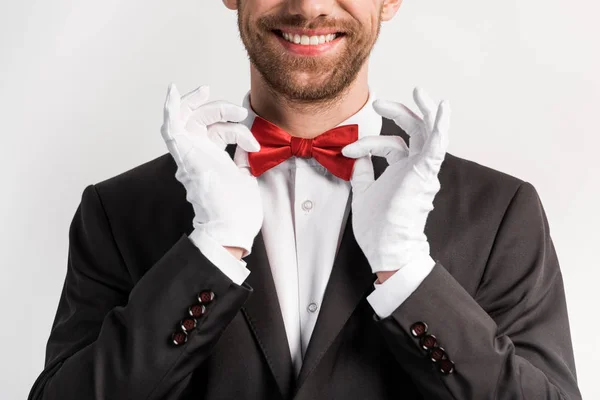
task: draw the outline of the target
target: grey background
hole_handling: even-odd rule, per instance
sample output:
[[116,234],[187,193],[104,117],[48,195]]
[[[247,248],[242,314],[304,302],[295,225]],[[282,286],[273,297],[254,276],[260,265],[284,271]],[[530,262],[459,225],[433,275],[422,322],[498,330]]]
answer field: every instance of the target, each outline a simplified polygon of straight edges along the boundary
[[[0,114],[2,150],[0,157],[0,268],[0,398],[24,399],[43,366],[45,346],[66,272],[68,228],[85,186],[110,177],[167,152],[159,132],[167,86],[173,80],[184,93],[203,83],[211,85],[212,97],[240,103],[250,84],[245,51],[238,37],[235,14],[226,9],[220,1],[70,1],[0,0]],[[600,386],[595,384],[599,352],[597,283],[600,278],[597,259],[600,193],[598,162],[599,132],[596,119],[600,105],[600,54],[597,49],[600,26],[596,21],[600,6],[583,0],[566,3],[552,0],[454,2],[405,0],[396,17],[384,26],[371,60],[371,86],[378,97],[403,102],[416,111],[411,95],[414,85],[423,86],[436,100],[450,99],[452,114],[450,152],[529,181],[537,188],[546,210],[565,281],[580,386],[585,399],[600,398]]]

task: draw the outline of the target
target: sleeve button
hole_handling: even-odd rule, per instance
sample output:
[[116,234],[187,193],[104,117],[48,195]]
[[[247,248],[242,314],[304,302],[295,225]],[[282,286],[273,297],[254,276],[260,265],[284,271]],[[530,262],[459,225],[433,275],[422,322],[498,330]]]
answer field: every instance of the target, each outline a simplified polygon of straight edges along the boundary
[[207,304],[213,301],[215,296],[214,292],[207,290],[205,290],[198,294],[198,301],[203,304]]
[[181,345],[187,341],[187,335],[188,334],[183,331],[175,331],[171,336],[172,343],[177,346]]
[[437,344],[437,340],[435,336],[431,335],[427,335],[423,337],[422,338],[420,342],[421,346],[424,350],[430,350],[434,348]]
[[447,357],[446,353],[444,349],[440,347],[434,347],[430,352],[430,358],[432,362],[437,362],[447,358]]
[[180,326],[183,331],[187,333],[191,331],[196,328],[197,322],[195,318],[187,317],[189,318],[185,318],[180,322]]
[[195,304],[191,306],[190,306],[188,310],[189,315],[194,318],[198,318],[206,313],[206,306],[202,304]]
[[428,327],[426,323],[422,322],[417,322],[412,325],[410,329],[411,333],[414,337],[418,338],[422,336],[427,333]]
[[445,375],[452,374],[455,370],[455,363],[448,359],[445,359],[438,362],[440,372]]

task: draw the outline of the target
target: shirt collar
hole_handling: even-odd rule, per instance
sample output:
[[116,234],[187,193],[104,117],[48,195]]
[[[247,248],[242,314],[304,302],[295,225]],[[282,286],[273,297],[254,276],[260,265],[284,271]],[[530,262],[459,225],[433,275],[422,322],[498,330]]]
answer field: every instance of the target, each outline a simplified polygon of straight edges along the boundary
[[[382,117],[373,109],[372,104],[375,101],[376,97],[373,91],[369,89],[369,97],[366,103],[360,110],[336,126],[344,125],[357,124],[358,126],[358,135],[359,139],[366,136],[379,135],[382,127]],[[250,91],[248,91],[243,99],[242,106],[248,110],[248,117],[244,121],[240,122],[245,125],[250,129],[254,121],[256,115],[250,105]]]

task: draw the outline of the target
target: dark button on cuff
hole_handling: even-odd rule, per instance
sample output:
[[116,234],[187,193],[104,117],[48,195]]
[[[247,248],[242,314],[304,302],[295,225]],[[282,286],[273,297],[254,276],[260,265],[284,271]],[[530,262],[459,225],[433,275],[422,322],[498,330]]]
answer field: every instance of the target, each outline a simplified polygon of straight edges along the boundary
[[180,322],[180,326],[182,330],[186,332],[186,333],[191,331],[196,328],[197,322],[195,318],[187,317],[189,318],[185,318]]
[[206,306],[202,304],[196,304],[191,306],[190,306],[188,310],[189,315],[194,318],[198,318],[206,313]]
[[431,361],[436,362],[440,361],[448,358],[444,349],[440,347],[435,347],[429,353]]
[[437,340],[435,336],[431,335],[427,335],[423,337],[422,337],[420,341],[420,343],[421,347],[425,350],[430,350],[437,346]]
[[428,327],[426,323],[422,322],[417,322],[412,325],[410,329],[411,333],[413,336],[418,338],[422,336],[427,333]]
[[183,331],[176,331],[178,332],[174,332],[171,336],[172,343],[177,346],[181,345],[187,341],[187,334]]
[[440,360],[438,363],[440,372],[445,375],[452,374],[455,370],[454,366],[455,366],[454,362],[448,359],[443,359],[445,360]]
[[203,304],[207,304],[213,301],[213,300],[215,296],[214,292],[207,290],[205,290],[198,294],[198,301]]

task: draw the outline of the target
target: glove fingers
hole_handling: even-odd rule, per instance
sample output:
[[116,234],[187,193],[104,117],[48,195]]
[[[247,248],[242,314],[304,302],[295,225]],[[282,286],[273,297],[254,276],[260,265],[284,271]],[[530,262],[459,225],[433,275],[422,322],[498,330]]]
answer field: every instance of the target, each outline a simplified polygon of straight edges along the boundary
[[380,138],[385,140],[380,141],[383,142],[379,147],[375,147],[371,150],[371,154],[376,156],[385,157],[389,165],[391,165],[402,159],[406,158],[409,154],[409,149],[407,145],[401,137],[397,136],[382,136]]
[[437,174],[446,153],[449,143],[449,136],[448,134],[450,122],[450,110],[449,101],[443,100],[439,104],[432,134],[424,147],[423,154],[423,160],[431,173]]
[[185,169],[183,158],[184,154],[181,154],[180,150],[175,140],[166,140],[165,142],[168,150],[169,152],[172,156],[177,165],[178,169]]
[[210,93],[209,85],[202,85],[190,92],[181,97],[181,102],[180,117],[184,125],[188,120],[192,112],[208,101]]
[[391,101],[380,99],[373,102],[373,108],[378,114],[385,118],[391,119],[409,135],[411,136],[416,132],[420,131],[419,127],[422,122],[421,118],[403,104]]
[[242,173],[248,176],[252,176],[252,174],[250,170],[248,159],[248,152],[242,148],[238,147],[234,155],[234,162]]
[[363,157],[369,154],[385,157],[389,165],[392,164],[409,155],[409,148],[401,137],[397,136],[378,136],[370,136],[364,137],[355,142],[348,145],[343,148],[342,153],[345,157],[354,158]]
[[192,112],[191,119],[195,119],[199,123],[207,126],[219,122],[241,122],[247,117],[248,111],[247,109],[229,102],[220,100],[204,104]]
[[395,123],[399,126],[409,135],[411,154],[420,152],[422,149],[427,137],[425,122],[415,113],[403,104],[379,99],[374,102],[373,107],[379,114],[387,118],[393,119]]
[[423,115],[423,121],[425,122],[427,129],[425,129],[425,134],[428,135],[428,133],[432,131],[435,117],[436,104],[431,98],[425,91],[425,90],[419,87],[415,87],[413,91],[413,98],[418,107]]
[[446,100],[442,100],[439,104],[432,134],[426,150],[431,155],[443,155],[446,151],[449,144],[449,137],[448,133],[450,124],[450,117],[451,111],[449,102]]
[[175,137],[187,134],[181,122],[180,115],[180,95],[174,83],[170,83],[168,89],[164,107],[164,120],[160,130],[163,138],[169,151],[173,157],[178,167],[183,167],[183,160],[184,154],[182,154]]
[[229,144],[237,144],[248,152],[254,152],[260,150],[260,145],[246,126],[238,123],[218,122],[208,126],[208,137],[221,148],[224,149]]
[[181,130],[180,111],[180,95],[174,83],[170,83],[168,89],[164,107],[164,111],[163,124],[161,128],[161,133],[164,140],[171,140],[174,134]]
[[354,193],[361,193],[367,190],[370,185],[374,182],[374,172],[371,157],[367,155],[363,157],[358,158],[355,162],[352,176],[350,180],[352,187]]

